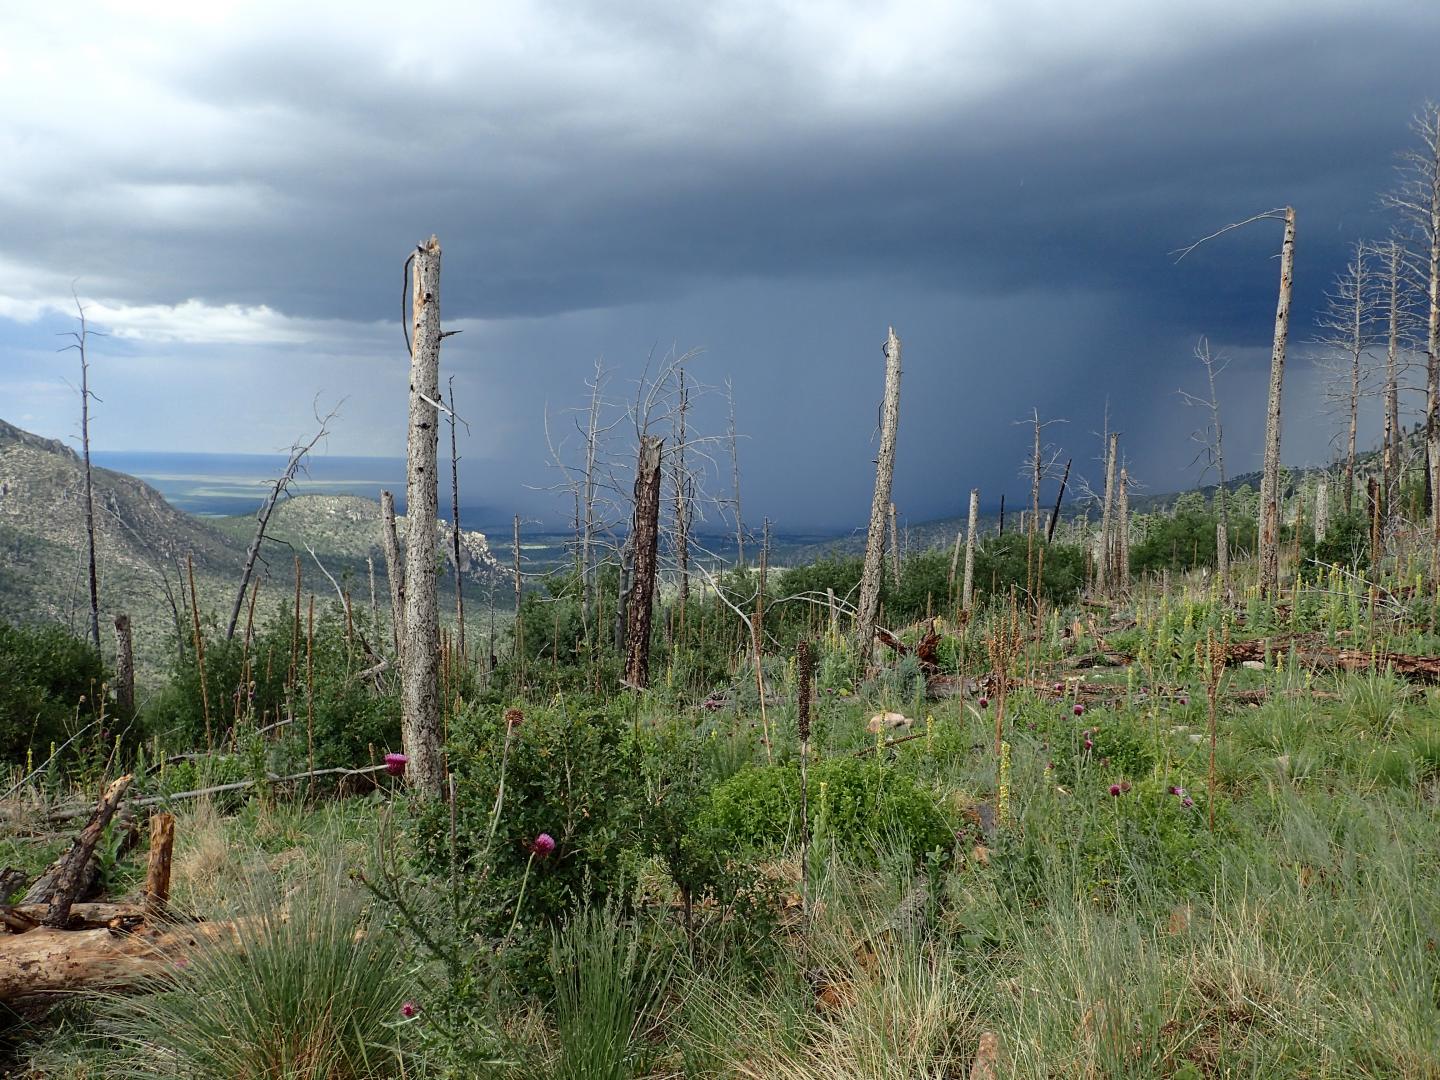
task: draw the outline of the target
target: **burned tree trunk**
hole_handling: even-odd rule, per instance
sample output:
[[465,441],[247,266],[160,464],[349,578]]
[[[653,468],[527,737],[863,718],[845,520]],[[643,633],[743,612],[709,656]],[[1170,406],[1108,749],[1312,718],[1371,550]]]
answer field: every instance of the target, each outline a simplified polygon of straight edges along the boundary
[[385,558],[391,601],[392,631],[394,652],[398,660],[402,653],[404,637],[403,632],[405,605],[405,569],[397,532],[393,494],[387,490],[381,490],[381,539]]
[[1047,528],[1046,539],[1047,544],[1053,543],[1055,531],[1061,511],[1073,459],[1067,459],[1056,499],[1055,505]]
[[631,536],[633,576],[628,598],[625,632],[625,684],[636,689],[646,689],[649,681],[649,656],[654,596],[657,572],[661,471],[663,440],[656,436],[641,435],[634,489],[634,506]]
[[422,800],[440,799],[446,786],[442,752],[438,687],[439,659],[438,605],[435,560],[438,541],[438,478],[437,474],[440,326],[440,244],[434,235],[414,253],[412,304],[413,335],[412,339],[407,454],[407,518],[406,579],[402,657],[402,738],[408,758],[407,781]]
[[1122,589],[1128,588],[1130,575],[1130,564],[1129,541],[1130,519],[1128,496],[1128,471],[1122,466],[1120,470],[1118,497],[1118,509],[1116,527],[1116,554],[1117,584]]
[[90,819],[72,843],[71,847],[54,865],[48,912],[44,921],[46,926],[62,928],[67,924],[71,907],[79,896],[95,848],[133,780],[132,776],[127,774],[113,781],[105,791]]
[[886,374],[880,429],[881,442],[877,462],[876,483],[872,502],[857,610],[857,640],[862,657],[868,657],[874,635],[881,585],[883,553],[885,545],[886,512],[889,505],[894,469],[901,372],[901,342],[891,327],[885,348]]
[[1261,489],[1261,518],[1259,544],[1260,584],[1263,594],[1273,595],[1279,586],[1279,498],[1281,431],[1281,403],[1291,301],[1296,221],[1294,208],[1284,208],[1284,233],[1281,252],[1281,274],[1273,340],[1267,408],[1267,417]]
[[116,666],[115,675],[116,709],[119,716],[124,719],[133,718],[135,706],[135,676],[132,634],[130,620],[127,614],[122,612],[115,615],[114,620],[116,643]]

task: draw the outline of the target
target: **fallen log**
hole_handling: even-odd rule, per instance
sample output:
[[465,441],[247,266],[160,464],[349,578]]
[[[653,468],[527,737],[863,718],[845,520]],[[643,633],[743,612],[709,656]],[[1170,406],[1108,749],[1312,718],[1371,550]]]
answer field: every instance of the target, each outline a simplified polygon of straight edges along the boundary
[[0,936],[0,1004],[48,994],[129,987],[185,966],[197,953],[208,948],[237,944],[242,938],[244,924],[237,922],[198,923],[141,928],[132,933],[105,928],[75,931],[41,927],[19,935]]
[[[65,926],[53,928],[72,931],[102,928],[119,929],[134,929],[146,920],[146,909],[141,905],[125,903],[79,902],[72,904]],[[14,934],[31,932],[42,924],[50,908],[48,903],[28,904],[0,906],[0,922]]]
[[134,778],[128,774],[113,781],[102,795],[89,820],[66,852],[59,857],[26,894],[23,903],[30,904],[49,903],[51,909],[46,921],[48,925],[59,927],[66,925],[71,904],[92,894],[98,880],[98,868],[92,860],[94,850]]

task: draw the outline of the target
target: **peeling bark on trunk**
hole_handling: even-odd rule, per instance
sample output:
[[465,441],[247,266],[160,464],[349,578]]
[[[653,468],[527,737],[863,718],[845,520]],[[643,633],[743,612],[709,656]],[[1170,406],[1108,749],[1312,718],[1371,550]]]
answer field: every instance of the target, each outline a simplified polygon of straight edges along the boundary
[[1314,531],[1314,539],[1317,544],[1321,543],[1325,540],[1328,529],[1328,482],[1322,475],[1318,482],[1315,494],[1315,507],[1313,527]]
[[894,469],[901,372],[901,342],[891,327],[885,348],[886,366],[885,389],[882,403],[880,431],[881,439],[877,465],[876,480],[868,529],[865,554],[857,608],[857,640],[862,658],[868,659],[875,629],[881,583],[883,550],[885,545],[886,510],[889,505]]
[[625,640],[625,683],[632,688],[643,689],[649,685],[649,655],[657,566],[662,452],[663,439],[645,434],[641,439],[637,462],[632,529],[633,580],[628,600]]
[[412,305],[413,325],[407,451],[407,521],[405,611],[402,656],[402,738],[408,759],[406,782],[423,801],[442,798],[446,785],[441,740],[439,691],[439,642],[436,552],[438,544],[438,409],[439,389],[441,248],[434,235],[414,255]]
[[1259,542],[1260,586],[1265,596],[1273,595],[1279,586],[1279,485],[1281,461],[1281,404],[1292,288],[1296,219],[1293,207],[1285,207],[1284,232],[1281,253],[1281,274],[1274,331],[1267,405],[1267,417],[1261,490],[1261,518]]

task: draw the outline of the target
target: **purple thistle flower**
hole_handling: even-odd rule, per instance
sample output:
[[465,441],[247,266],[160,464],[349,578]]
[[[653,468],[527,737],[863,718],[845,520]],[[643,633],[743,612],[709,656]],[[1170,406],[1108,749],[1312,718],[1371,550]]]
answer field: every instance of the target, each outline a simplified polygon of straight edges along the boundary
[[402,753],[386,753],[384,763],[386,772],[394,776],[402,776],[409,761],[408,756]]
[[1182,707],[1184,706],[1188,706],[1189,700],[1188,696],[1182,695],[1179,699],[1179,703]]
[[1054,689],[1056,693],[1063,692],[1065,688],[1065,684],[1062,682],[1056,682],[1054,685]]
[[1084,741],[1084,747],[1086,751],[1093,749],[1093,741],[1087,737]]
[[412,1019],[417,1015],[419,1010],[417,1004],[413,1001],[407,1000],[401,1005],[400,1010],[402,1016],[406,1019]]
[[1113,797],[1117,797],[1121,794],[1122,790],[1121,786],[1118,784],[1112,784],[1109,788],[1109,794]]
[[1185,808],[1190,808],[1194,806],[1194,800],[1190,797],[1187,796],[1182,799],[1181,805]]
[[987,709],[989,702],[987,697],[983,696],[978,699],[978,704],[981,709]]
[[1081,704],[1077,702],[1073,707],[1073,714],[1077,717],[1083,716],[1086,708]]
[[530,845],[531,852],[538,858],[543,859],[549,855],[555,850],[556,842],[551,835],[542,831]]

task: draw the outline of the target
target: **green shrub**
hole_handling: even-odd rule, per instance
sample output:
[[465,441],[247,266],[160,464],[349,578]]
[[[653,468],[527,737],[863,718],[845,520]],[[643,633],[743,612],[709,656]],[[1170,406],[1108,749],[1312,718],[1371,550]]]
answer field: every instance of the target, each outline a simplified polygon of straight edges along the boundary
[[[191,650],[173,665],[168,685],[145,714],[146,727],[166,745],[190,748],[205,746],[207,705],[211,745],[222,748],[244,730],[279,724],[280,742],[270,767],[287,772],[308,765],[312,722],[316,766],[356,766],[368,763],[372,746],[378,753],[399,746],[399,679],[392,673],[382,693],[358,674],[374,663],[361,644],[364,627],[355,623],[347,634],[345,615],[336,604],[317,609],[308,665],[313,668],[313,683],[307,673],[307,625],[296,639],[293,609],[283,609],[256,631],[247,651],[239,633],[228,642],[213,622],[206,631],[204,694],[199,669]],[[468,685],[454,689],[466,697],[473,692]]]
[[[634,880],[636,857],[644,846],[643,797],[639,746],[618,704],[609,708],[563,704],[552,707],[529,707],[511,728],[499,709],[475,709],[452,724],[448,752],[456,783],[457,862],[485,893],[481,931],[499,937],[513,922],[521,881],[527,878],[520,922],[529,927],[548,925],[586,904],[602,904]],[[449,872],[450,819],[447,807],[431,807],[417,821],[421,867],[441,875]],[[555,850],[542,859],[530,860],[533,841],[543,832],[555,839]],[[489,842],[493,812],[503,774],[504,788],[493,840]]]
[[[15,626],[0,621],[0,715],[0,761],[23,764],[32,749],[37,764],[48,755],[51,744],[60,745],[95,719],[105,675],[101,660],[89,644],[58,625]],[[110,735],[96,727],[82,739],[83,748],[109,747]]]
[[[901,837],[916,861],[935,849],[949,850],[954,836],[936,798],[909,774],[871,759],[845,757],[816,762],[808,770],[807,797],[812,823],[824,817],[827,832],[838,849],[861,856],[872,850],[874,840],[880,832]],[[779,766],[749,766],[715,788],[701,816],[699,832],[720,852],[774,849],[799,835],[800,784],[798,763]]]

